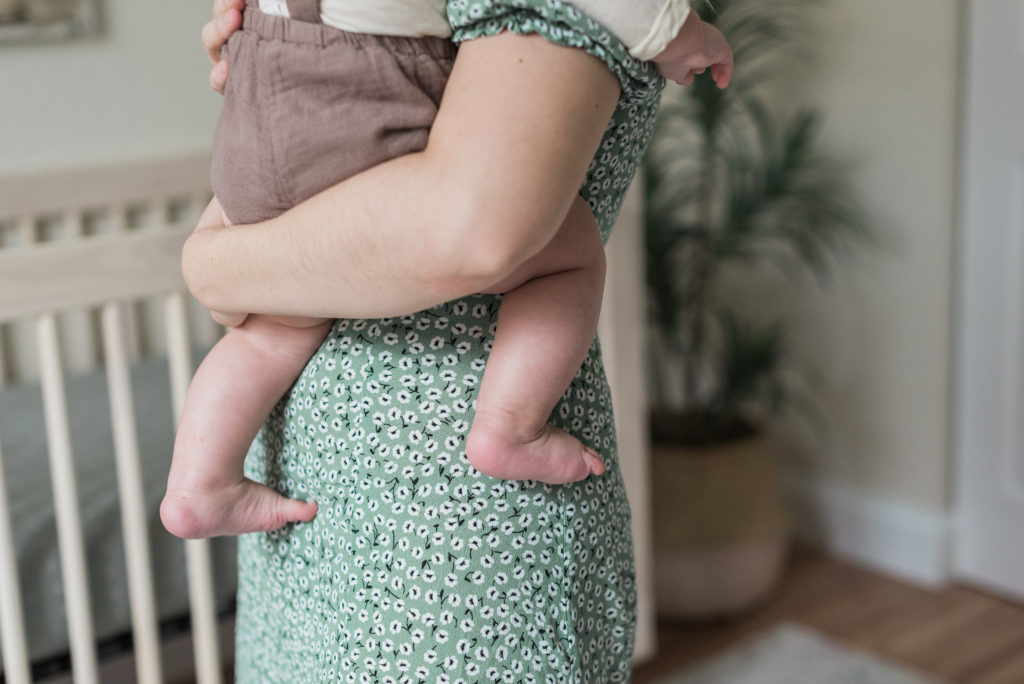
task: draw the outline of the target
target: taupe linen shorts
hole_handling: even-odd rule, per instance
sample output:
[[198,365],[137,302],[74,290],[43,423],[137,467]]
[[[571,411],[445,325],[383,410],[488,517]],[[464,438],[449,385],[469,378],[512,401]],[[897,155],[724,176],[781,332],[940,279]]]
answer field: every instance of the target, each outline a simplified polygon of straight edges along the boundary
[[351,33],[318,23],[260,13],[257,0],[248,0],[241,29],[231,36],[225,48],[230,70],[223,106],[216,128],[211,173],[212,187],[230,221],[245,224],[269,219],[349,176],[386,160],[424,149],[455,54],[454,44],[442,38],[412,38]]

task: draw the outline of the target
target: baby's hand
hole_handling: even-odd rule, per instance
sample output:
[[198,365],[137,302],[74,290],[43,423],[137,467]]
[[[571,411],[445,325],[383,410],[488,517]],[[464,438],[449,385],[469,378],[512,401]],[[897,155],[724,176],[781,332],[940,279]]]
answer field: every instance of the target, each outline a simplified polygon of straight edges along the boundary
[[213,0],[213,17],[211,21],[204,25],[201,35],[203,45],[213,65],[210,74],[210,85],[219,93],[224,94],[227,77],[227,62],[221,57],[221,49],[228,39],[242,24],[242,11],[245,7],[245,0]]
[[662,75],[684,86],[691,84],[695,76],[710,67],[712,76],[719,88],[727,87],[731,79],[733,68],[733,54],[732,49],[722,34],[716,27],[701,20],[695,11],[691,10],[679,32],[666,48],[652,60]]

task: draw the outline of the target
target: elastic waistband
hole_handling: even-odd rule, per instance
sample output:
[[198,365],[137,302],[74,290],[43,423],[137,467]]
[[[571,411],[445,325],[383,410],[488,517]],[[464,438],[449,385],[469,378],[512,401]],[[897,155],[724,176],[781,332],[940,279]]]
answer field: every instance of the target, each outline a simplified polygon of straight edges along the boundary
[[299,44],[323,47],[334,44],[343,43],[359,48],[371,48],[380,47],[389,52],[416,56],[425,53],[437,59],[453,59],[456,53],[456,47],[450,40],[434,36],[416,37],[395,36],[357,33],[322,24],[296,20],[261,12],[258,7],[258,0],[247,0],[247,5],[243,14],[242,30],[256,34],[261,38]]

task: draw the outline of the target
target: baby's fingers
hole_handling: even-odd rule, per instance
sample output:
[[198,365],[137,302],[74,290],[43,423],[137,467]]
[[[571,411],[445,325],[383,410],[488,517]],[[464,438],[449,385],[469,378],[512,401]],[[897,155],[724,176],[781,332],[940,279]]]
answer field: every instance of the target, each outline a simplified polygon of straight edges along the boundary
[[597,453],[597,452],[589,448],[585,448],[583,460],[588,468],[588,474],[601,475],[605,472],[606,467],[603,461]]
[[732,62],[713,65],[711,69],[713,78],[717,86],[721,89],[728,87],[733,73],[734,66]]
[[221,61],[221,49],[231,35],[241,26],[242,20],[241,12],[234,8],[227,8],[224,12],[218,15],[204,25],[201,34],[202,44],[212,62],[216,64]]
[[241,326],[247,318],[248,314],[232,314],[214,311],[210,311],[210,315],[219,325],[230,328],[235,328]]
[[210,72],[210,85],[215,91],[223,95],[225,91],[228,69],[227,60],[222,60],[213,66]]
[[214,0],[212,16],[216,19],[230,9],[243,10],[245,5],[245,0]]

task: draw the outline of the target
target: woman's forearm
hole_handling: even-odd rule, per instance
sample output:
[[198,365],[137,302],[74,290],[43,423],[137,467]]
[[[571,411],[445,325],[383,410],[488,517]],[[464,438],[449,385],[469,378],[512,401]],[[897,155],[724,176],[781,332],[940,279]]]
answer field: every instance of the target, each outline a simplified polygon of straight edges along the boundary
[[221,311],[340,317],[377,317],[412,312],[483,289],[501,280],[543,247],[557,231],[583,179],[618,98],[618,81],[600,61],[579,50],[555,46],[540,37],[505,34],[464,43],[460,51],[425,151],[392,160],[354,176],[272,220],[256,225],[197,230],[186,244],[182,266],[191,291],[208,307]]
[[203,304],[216,311],[335,317],[389,316],[429,307],[459,294],[461,288],[453,272],[442,277],[434,270],[443,267],[433,256],[427,227],[440,212],[429,205],[436,194],[429,186],[426,159],[418,153],[384,163],[314,197],[277,218],[257,224],[199,229],[187,241],[182,257],[183,273],[191,291]]

